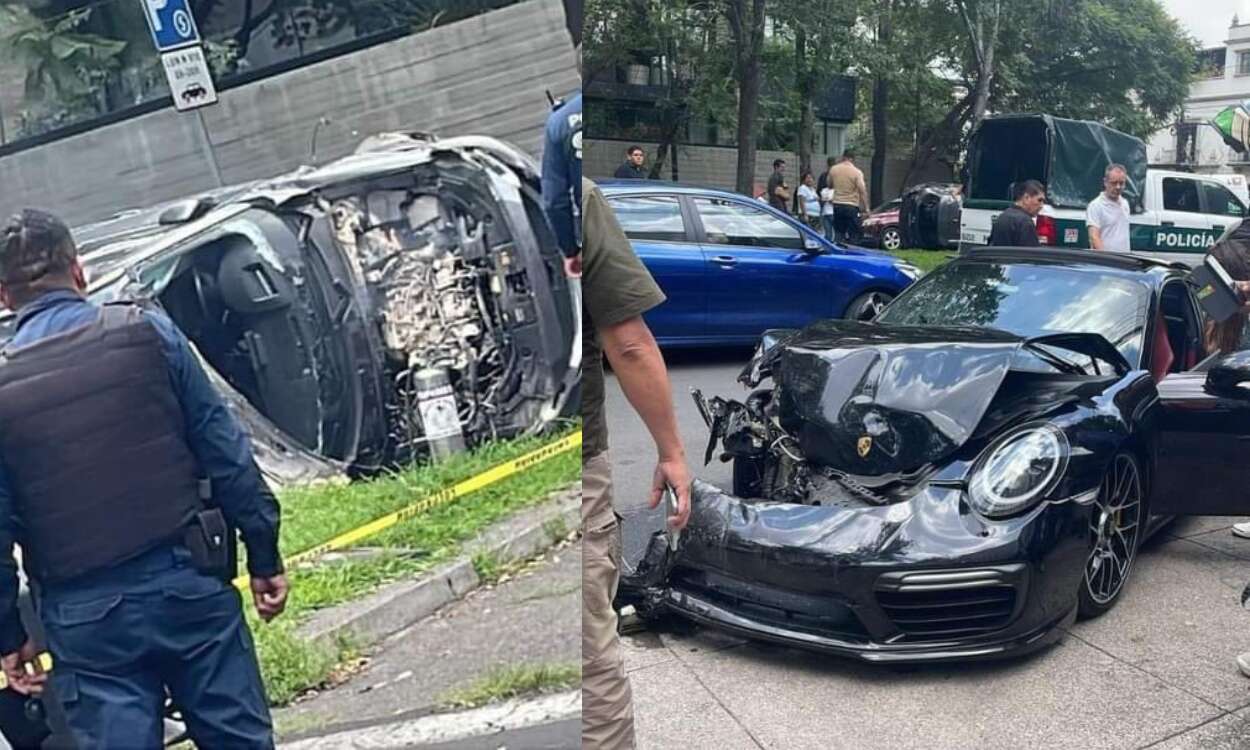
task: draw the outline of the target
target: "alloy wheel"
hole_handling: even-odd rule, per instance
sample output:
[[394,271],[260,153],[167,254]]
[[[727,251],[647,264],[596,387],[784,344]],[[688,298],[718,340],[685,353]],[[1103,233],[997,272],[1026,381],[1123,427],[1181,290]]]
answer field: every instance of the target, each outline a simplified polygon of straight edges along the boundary
[[887,250],[892,251],[899,250],[902,246],[901,235],[897,227],[888,227],[882,232],[881,239],[882,247]]
[[1142,483],[1137,463],[1128,454],[1119,454],[1104,477],[1096,503],[1092,511],[1090,529],[1093,547],[1085,567],[1085,583],[1089,596],[1099,605],[1106,605],[1116,598],[1130,573],[1142,527]]

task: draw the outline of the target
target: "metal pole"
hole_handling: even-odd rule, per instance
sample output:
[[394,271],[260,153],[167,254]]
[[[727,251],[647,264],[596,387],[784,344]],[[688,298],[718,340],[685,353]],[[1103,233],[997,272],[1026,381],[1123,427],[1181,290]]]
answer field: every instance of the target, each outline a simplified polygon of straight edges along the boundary
[[208,130],[203,116],[202,109],[196,109],[196,115],[200,130],[204,153],[209,165],[217,187],[224,187],[224,183],[209,136]]

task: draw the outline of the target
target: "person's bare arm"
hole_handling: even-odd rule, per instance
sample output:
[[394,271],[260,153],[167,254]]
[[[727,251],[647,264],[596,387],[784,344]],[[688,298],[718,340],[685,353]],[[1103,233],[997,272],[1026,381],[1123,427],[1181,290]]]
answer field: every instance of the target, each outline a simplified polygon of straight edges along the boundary
[[865,213],[869,212],[868,197],[868,193],[866,188],[866,184],[861,173],[857,178],[857,188],[859,192],[861,210]]
[[1095,250],[1103,250],[1101,234],[1099,227],[1090,225],[1088,228],[1091,248]]
[[623,392],[648,429],[657,447],[658,458],[650,500],[652,508],[659,503],[665,484],[671,485],[678,493],[678,514],[669,518],[670,525],[678,529],[684,528],[689,518],[691,478],[679,433],[672,398],[672,391],[663,357],[649,328],[639,315],[616,324],[599,328],[603,351],[611,365]]

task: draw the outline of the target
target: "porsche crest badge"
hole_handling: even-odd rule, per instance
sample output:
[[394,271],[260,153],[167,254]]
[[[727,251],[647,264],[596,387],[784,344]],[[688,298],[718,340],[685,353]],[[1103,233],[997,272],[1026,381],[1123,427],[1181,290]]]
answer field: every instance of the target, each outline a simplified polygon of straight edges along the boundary
[[866,458],[872,447],[873,441],[871,436],[863,436],[858,439],[857,444],[857,449],[858,455],[862,458]]

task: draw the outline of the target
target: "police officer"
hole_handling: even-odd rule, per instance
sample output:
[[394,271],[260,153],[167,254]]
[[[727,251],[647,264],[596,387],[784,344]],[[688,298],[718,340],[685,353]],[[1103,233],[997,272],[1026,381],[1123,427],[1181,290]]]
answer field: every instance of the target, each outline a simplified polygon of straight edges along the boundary
[[549,116],[546,130],[542,174],[542,193],[547,212],[556,234],[568,275],[573,278],[580,274],[579,210],[582,199],[581,173],[582,169],[581,136],[582,98],[580,91]]
[[34,651],[19,620],[13,542],[21,542],[24,570],[39,585],[40,611],[55,664],[48,680],[64,704],[72,733],[81,747],[159,747],[162,743],[162,708],[166,689],[184,713],[190,735],[200,747],[273,747],[271,723],[250,633],[223,557],[224,545],[238,527],[246,544],[253,597],[258,614],[267,622],[283,610],[288,588],[278,550],[279,511],[254,462],[248,440],[199,365],[183,335],[163,315],[131,305],[98,306],[84,299],[85,279],[69,229],[55,216],[28,208],[0,228],[0,303],[17,312],[16,333],[0,354],[0,655],[5,674],[18,692],[37,693],[41,685],[23,667]]
[[[567,277],[574,278],[580,277],[580,210],[582,198],[582,98],[580,88],[575,95],[555,109],[549,116],[546,124],[542,162],[542,195],[546,211],[551,222],[563,257]],[[574,46],[579,74],[581,67],[580,33],[581,3],[565,1],[566,18]]]

